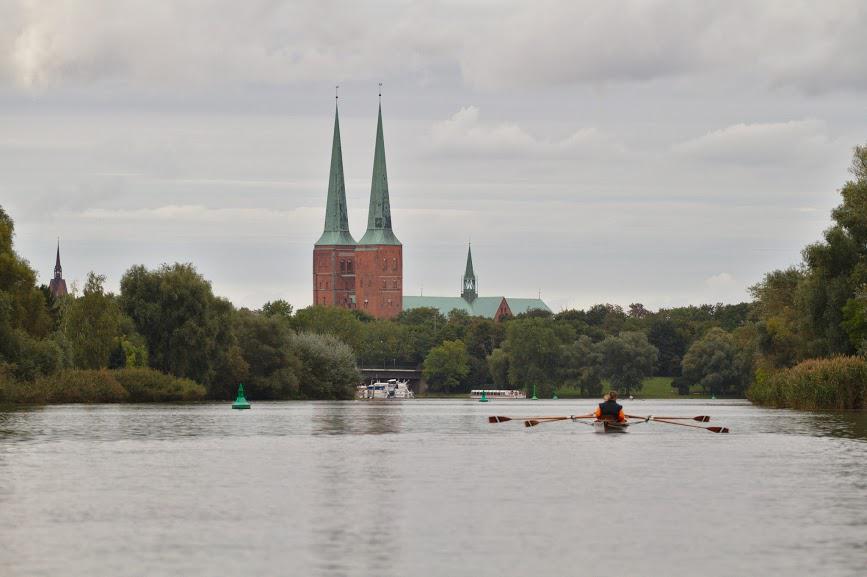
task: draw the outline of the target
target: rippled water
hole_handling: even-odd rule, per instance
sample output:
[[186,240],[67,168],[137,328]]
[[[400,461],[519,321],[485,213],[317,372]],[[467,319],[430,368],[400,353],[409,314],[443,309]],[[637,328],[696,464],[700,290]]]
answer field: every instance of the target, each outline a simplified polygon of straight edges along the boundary
[[565,421],[526,429],[516,422],[489,426],[486,415],[565,414],[589,411],[591,403],[576,401],[504,401],[482,404],[465,401],[418,400],[405,402],[255,403],[251,411],[231,411],[227,405],[65,406],[0,412],[0,574],[4,576],[257,575],[473,576],[630,574],[641,576],[845,576],[867,575],[867,415],[763,410],[742,402],[651,401],[627,403],[628,413],[708,414],[733,429],[729,436],[654,423],[635,425],[627,435],[597,435],[591,428]]

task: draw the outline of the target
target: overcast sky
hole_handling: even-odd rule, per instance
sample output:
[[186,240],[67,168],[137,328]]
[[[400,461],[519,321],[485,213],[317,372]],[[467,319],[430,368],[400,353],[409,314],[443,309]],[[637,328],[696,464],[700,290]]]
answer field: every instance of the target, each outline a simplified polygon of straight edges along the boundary
[[192,261],[219,294],[250,308],[281,297],[300,307],[311,303],[311,252],[323,226],[336,83],[340,85],[340,111],[351,230],[356,239],[364,233],[373,157],[378,83],[383,82],[383,117],[394,229],[404,248],[406,294],[457,295],[470,238],[482,295],[542,296],[554,310],[603,302],[641,302],[650,307],[747,300],[746,289],[769,270],[798,263],[802,246],[819,238],[846,178],[852,147],[867,140],[867,2],[852,1],[480,1],[424,2],[67,0],[63,2],[0,1],[0,203],[17,221],[17,248],[47,283],[52,273],[56,236],[61,237],[65,277],[80,284],[90,269],[106,275],[113,291],[129,265]]

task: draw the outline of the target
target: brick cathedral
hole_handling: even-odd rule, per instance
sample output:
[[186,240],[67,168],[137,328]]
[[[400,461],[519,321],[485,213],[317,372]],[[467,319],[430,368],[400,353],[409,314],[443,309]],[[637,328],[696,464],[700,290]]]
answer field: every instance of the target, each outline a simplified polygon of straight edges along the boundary
[[392,231],[381,108],[380,103],[376,136],[367,230],[359,241],[355,241],[349,230],[338,111],[336,107],[324,230],[313,250],[313,304],[361,310],[378,318],[393,318],[403,310],[403,274],[402,245]]

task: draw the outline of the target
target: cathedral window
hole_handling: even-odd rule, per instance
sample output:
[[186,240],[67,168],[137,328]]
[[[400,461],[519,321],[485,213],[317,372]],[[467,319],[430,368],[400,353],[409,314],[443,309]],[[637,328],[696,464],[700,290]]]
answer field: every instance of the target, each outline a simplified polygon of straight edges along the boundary
[[388,270],[387,269],[387,258],[383,258],[382,269],[384,271]]
[[345,260],[341,260],[340,263],[340,271],[341,273],[345,273],[346,271],[346,262]]
[[397,271],[398,269],[397,263],[397,259],[393,257],[392,262],[392,269],[393,271]]

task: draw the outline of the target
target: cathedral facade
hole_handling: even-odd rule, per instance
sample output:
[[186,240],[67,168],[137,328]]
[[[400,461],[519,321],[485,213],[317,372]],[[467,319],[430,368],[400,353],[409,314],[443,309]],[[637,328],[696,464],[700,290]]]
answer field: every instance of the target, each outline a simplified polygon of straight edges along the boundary
[[403,258],[402,245],[394,234],[392,227],[383,132],[382,115],[380,104],[377,126],[367,230],[359,241],[355,241],[349,230],[338,112],[336,108],[324,230],[313,250],[313,304],[361,310],[377,318],[393,318],[403,310]]

